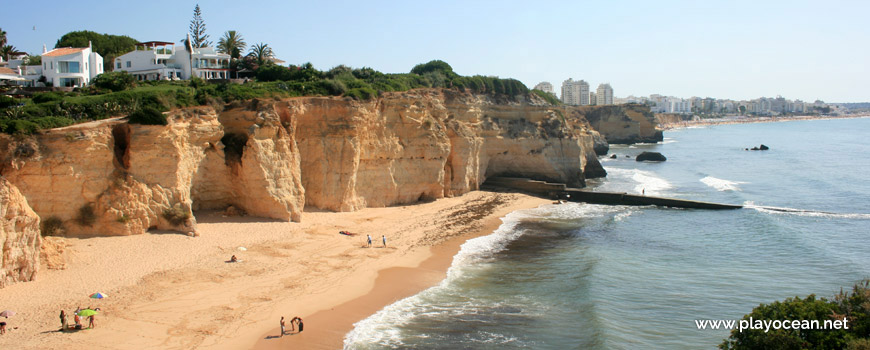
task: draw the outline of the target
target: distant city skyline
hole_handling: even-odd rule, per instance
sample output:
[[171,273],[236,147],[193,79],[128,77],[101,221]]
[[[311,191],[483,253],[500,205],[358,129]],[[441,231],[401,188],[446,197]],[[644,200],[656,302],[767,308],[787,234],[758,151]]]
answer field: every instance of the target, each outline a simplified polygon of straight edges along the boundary
[[[417,64],[438,58],[450,63],[458,74],[495,76],[518,79],[531,88],[541,81],[562,82],[570,76],[592,82],[608,82],[616,88],[617,96],[692,96],[749,100],[763,96],[784,96],[805,101],[846,102],[870,102],[870,67],[865,63],[870,55],[870,27],[863,25],[870,1],[766,1],[692,2],[686,1],[598,3],[558,2],[536,5],[518,1],[434,2],[289,2],[261,1],[252,6],[232,1],[200,1],[209,39],[215,43],[227,29],[239,31],[249,45],[264,42],[273,48],[278,57],[294,65],[309,62],[324,70],[342,64],[354,67],[369,67],[388,73],[405,73]],[[70,31],[83,30],[130,36],[140,41],[159,40],[178,42],[186,33],[197,1],[118,2],[86,0],[77,2],[61,2],[35,7],[24,2],[6,2],[0,15],[0,28],[7,32],[8,43],[25,52],[40,54],[44,43],[50,50],[59,38]]]

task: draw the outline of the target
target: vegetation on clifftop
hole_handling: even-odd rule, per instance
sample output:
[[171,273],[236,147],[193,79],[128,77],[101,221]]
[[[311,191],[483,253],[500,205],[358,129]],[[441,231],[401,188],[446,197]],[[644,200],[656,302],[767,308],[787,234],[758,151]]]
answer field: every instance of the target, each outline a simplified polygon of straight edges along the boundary
[[255,69],[256,80],[243,83],[209,82],[197,78],[187,81],[137,81],[126,72],[107,72],[96,77],[90,86],[69,92],[38,92],[29,98],[15,99],[4,96],[0,100],[0,132],[12,134],[30,134],[42,129],[58,127],[116,116],[123,116],[148,108],[148,115],[177,108],[198,105],[219,105],[240,100],[305,96],[343,96],[359,100],[373,99],[385,92],[402,91],[418,88],[444,88],[490,95],[511,100],[528,96],[530,91],[524,84],[514,79],[505,79],[477,75],[468,77],[458,75],[446,62],[436,60],[413,67],[410,73],[392,74],[379,72],[371,68],[352,68],[341,65],[326,71],[317,70],[310,63],[285,67],[268,63]]

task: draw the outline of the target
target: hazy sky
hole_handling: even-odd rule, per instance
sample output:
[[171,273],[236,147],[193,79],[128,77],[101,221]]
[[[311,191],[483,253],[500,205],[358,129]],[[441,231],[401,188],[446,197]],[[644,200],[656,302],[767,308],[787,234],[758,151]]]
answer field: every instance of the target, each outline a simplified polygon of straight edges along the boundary
[[[357,67],[371,67],[384,72],[408,72],[415,64],[441,58],[462,75],[478,74],[517,78],[531,88],[540,81],[551,81],[558,93],[563,79],[585,79],[593,89],[602,82],[610,82],[616,96],[660,94],[687,97],[695,96],[740,99],[780,96],[808,101],[845,102],[870,101],[870,24],[870,1],[562,1],[267,1],[199,1],[210,39],[216,42],[225,30],[238,30],[250,45],[261,41],[270,45],[280,59],[297,64],[309,62],[321,70],[341,64]],[[117,1],[63,1],[33,2],[1,0],[0,27],[6,31],[9,43],[26,52],[41,53],[43,43],[51,48],[64,33],[77,30],[126,35],[142,41],[179,41],[186,34],[196,1],[181,0]]]

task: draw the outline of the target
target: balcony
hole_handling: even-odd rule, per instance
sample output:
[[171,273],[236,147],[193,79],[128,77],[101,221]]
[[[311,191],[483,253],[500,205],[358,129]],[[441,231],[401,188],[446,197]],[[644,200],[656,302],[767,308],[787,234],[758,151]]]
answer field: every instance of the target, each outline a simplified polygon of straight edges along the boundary
[[194,68],[203,69],[229,69],[229,65],[227,64],[220,64],[210,63],[212,64],[195,63]]

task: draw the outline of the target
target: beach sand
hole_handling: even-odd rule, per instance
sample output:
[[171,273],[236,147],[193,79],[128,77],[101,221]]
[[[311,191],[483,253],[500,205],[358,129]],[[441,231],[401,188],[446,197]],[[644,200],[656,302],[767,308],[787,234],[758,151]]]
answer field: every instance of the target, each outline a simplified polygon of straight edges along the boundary
[[[307,210],[300,224],[249,217],[224,217],[217,212],[197,213],[199,238],[170,232],[131,236],[65,240],[66,270],[41,269],[37,281],[15,284],[0,290],[0,308],[18,312],[7,320],[9,333],[0,337],[0,348],[31,349],[65,349],[83,346],[92,349],[214,349],[281,348],[330,349],[341,348],[344,335],[359,321],[395,301],[415,294],[441,281],[461,243],[470,238],[492,233],[510,211],[539,206],[550,201],[526,195],[475,191],[459,197],[442,199],[430,203],[338,213]],[[69,314],[77,307],[101,307],[94,329],[61,334],[58,315],[62,308]],[[279,320],[283,315],[287,322],[296,315],[304,319],[305,332],[279,337]],[[110,297],[100,300],[88,299],[93,292],[104,292]],[[373,248],[365,248],[365,234],[372,234]],[[352,237],[337,234],[340,229],[360,234]],[[387,235],[388,247],[382,248],[381,235]],[[226,262],[233,254],[242,260],[236,263]]]

